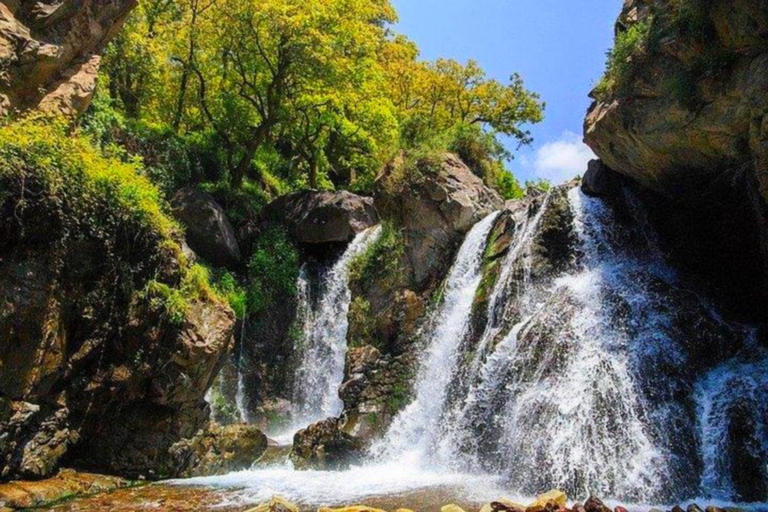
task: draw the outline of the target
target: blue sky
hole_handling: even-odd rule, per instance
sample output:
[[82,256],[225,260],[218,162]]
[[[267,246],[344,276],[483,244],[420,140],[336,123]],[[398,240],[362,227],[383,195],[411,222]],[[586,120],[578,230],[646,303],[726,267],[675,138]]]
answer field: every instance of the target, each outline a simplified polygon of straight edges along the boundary
[[605,62],[605,54],[612,44],[614,22],[621,8],[622,0],[392,0],[401,18],[397,30],[417,42],[425,59],[444,57],[465,61],[472,57],[494,78],[506,80],[514,70],[522,75],[528,88],[539,93],[547,104],[544,122],[531,128],[535,140],[531,147],[521,149],[508,167],[522,180],[541,177],[557,183],[584,171],[587,162],[594,155],[581,143],[582,121],[590,101],[587,95],[602,74]]

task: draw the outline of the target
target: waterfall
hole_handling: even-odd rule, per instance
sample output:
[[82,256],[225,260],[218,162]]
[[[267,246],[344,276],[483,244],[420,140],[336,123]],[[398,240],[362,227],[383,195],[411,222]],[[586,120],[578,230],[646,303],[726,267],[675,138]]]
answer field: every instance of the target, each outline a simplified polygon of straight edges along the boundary
[[[700,448],[703,460],[703,469],[701,481],[701,491],[717,499],[728,501],[739,499],[738,482],[734,482],[733,472],[735,464],[743,464],[750,473],[744,477],[754,481],[766,477],[761,474],[768,459],[768,373],[768,354],[755,347],[751,358],[734,358],[713,369],[697,383],[695,395],[696,399]],[[732,441],[735,435],[739,437],[748,451],[745,460],[734,460]],[[759,493],[746,499],[763,500],[766,496]],[[764,483],[762,492],[765,493],[768,483]]]
[[466,237],[456,257],[455,262],[448,275],[441,303],[428,323],[429,331],[415,387],[415,398],[395,420],[385,440],[374,448],[379,457],[403,456],[407,452],[417,459],[429,446],[431,436],[436,430],[448,398],[447,391],[452,377],[451,370],[459,364],[460,346],[469,329],[471,311],[476,292],[480,284],[483,255],[489,234],[499,213],[497,212],[488,216],[473,227]]
[[[685,369],[693,358],[705,365],[716,353],[737,353],[749,334],[743,327],[726,324],[707,301],[680,283],[676,274],[666,263],[639,203],[628,193],[625,201],[635,220],[632,226],[622,225],[607,205],[572,188],[565,199],[571,214],[577,257],[568,268],[546,278],[531,273],[532,251],[552,199],[548,197],[519,221],[489,300],[485,326],[469,342],[472,301],[478,287],[486,239],[497,216],[486,218],[470,232],[446,281],[445,299],[427,322],[426,342],[414,388],[415,400],[398,415],[382,441],[373,446],[376,458],[454,471],[502,473],[515,493],[532,494],[555,486],[581,498],[591,494],[642,502],[690,498],[700,490],[716,498],[733,499],[740,497],[728,479],[722,438],[732,422],[734,403],[749,404],[758,411],[768,395],[765,363],[729,363],[714,370],[701,381]],[[762,415],[750,432],[756,460],[767,451],[765,423]],[[700,424],[688,421],[696,409]],[[686,315],[702,330],[690,329]]]
[[337,391],[343,380],[347,346],[348,314],[351,298],[351,293],[348,286],[350,263],[378,239],[382,227],[376,226],[357,235],[340,258],[323,276],[319,294],[315,300],[310,294],[309,278],[306,266],[300,273],[297,284],[298,296],[297,322],[301,335],[297,341],[296,349],[300,354],[300,363],[295,375],[293,389],[293,412],[291,425],[281,437],[291,438],[294,432],[320,420],[339,415],[344,407]]

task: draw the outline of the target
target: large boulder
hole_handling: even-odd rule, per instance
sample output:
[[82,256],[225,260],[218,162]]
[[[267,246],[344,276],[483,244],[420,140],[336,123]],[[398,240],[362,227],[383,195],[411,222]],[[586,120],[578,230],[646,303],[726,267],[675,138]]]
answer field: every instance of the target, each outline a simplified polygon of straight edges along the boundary
[[[406,252],[408,267],[414,286],[418,289],[439,278],[451,262],[454,250],[474,224],[494,211],[502,208],[504,203],[500,195],[488,187],[455,155],[446,152],[437,162],[417,163],[414,169],[403,169],[407,164],[402,159],[392,164],[378,181],[376,204],[383,217],[402,227],[406,238]],[[405,174],[406,178],[398,180],[392,177]]]
[[301,191],[282,196],[271,203],[264,209],[262,216],[264,224],[278,224],[284,226],[293,240],[300,244],[313,244],[346,243],[352,240],[356,235],[379,222],[378,214],[371,198],[363,197],[346,191],[334,192]]
[[266,436],[254,426],[243,424],[224,426],[211,424],[209,428],[199,433],[191,439],[185,439],[174,445],[171,450],[181,477],[190,477],[219,475],[247,469],[263,455],[267,448],[268,442]]
[[361,460],[363,453],[363,445],[360,440],[345,431],[346,422],[342,419],[331,418],[311,425],[295,434],[293,444],[293,448],[290,455],[291,459],[298,468],[308,468],[324,470],[337,470],[346,468],[350,465]]
[[49,0],[29,1],[7,0],[0,3],[0,66],[3,71],[0,80],[0,114],[4,115],[35,108],[70,115],[79,114],[87,108],[94,93],[100,58],[98,54],[117,32],[131,11],[138,4],[137,0],[116,0],[107,2],[98,0]]
[[241,254],[234,230],[223,209],[212,196],[194,187],[185,187],[177,192],[171,200],[174,215],[186,229],[186,240],[191,249],[198,255],[215,266],[232,267],[236,266],[241,260]]

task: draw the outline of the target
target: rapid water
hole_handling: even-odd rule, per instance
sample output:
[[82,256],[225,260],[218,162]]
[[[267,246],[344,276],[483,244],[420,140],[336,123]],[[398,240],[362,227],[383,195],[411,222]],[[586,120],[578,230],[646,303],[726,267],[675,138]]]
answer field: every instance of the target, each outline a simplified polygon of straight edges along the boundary
[[351,299],[351,293],[348,286],[350,263],[379,238],[381,226],[375,226],[357,235],[339,259],[323,277],[319,295],[315,301],[311,295],[308,273],[305,266],[300,273],[297,285],[297,324],[302,334],[296,347],[301,356],[301,361],[294,377],[291,422],[287,428],[272,436],[281,442],[290,442],[295,432],[315,422],[339,415],[344,407],[337,391],[343,380],[347,348],[346,341],[348,326],[347,316]]
[[[482,266],[489,234],[500,217],[498,212],[484,219],[469,232],[446,279],[442,299],[425,321],[413,401],[398,414],[383,437],[371,448],[369,464],[342,472],[294,472],[288,467],[251,471],[195,483],[242,486],[250,496],[278,493],[307,504],[336,504],[435,486],[455,488],[458,497],[472,494],[483,500],[501,496],[531,496],[551,488],[560,488],[581,501],[591,494],[626,503],[676,503],[702,497],[705,502],[766,501],[768,496],[755,495],[755,478],[764,478],[768,446],[768,356],[758,345],[752,328],[726,323],[707,301],[683,283],[666,263],[639,203],[629,194],[625,199],[632,217],[631,226],[617,219],[612,209],[572,188],[566,198],[574,246],[569,264],[542,272],[541,260],[554,197],[536,202],[515,219],[515,233],[488,301],[483,324],[473,324],[473,305],[482,277]],[[316,383],[301,399],[311,405],[303,421],[340,413],[336,391],[343,369],[345,319],[350,294],[343,286],[337,294],[342,303],[316,310],[300,381]],[[339,323],[317,322],[322,313]],[[341,261],[337,276],[341,282],[345,271]],[[323,368],[323,375],[309,375]]]
[[439,421],[448,397],[448,390],[452,375],[451,370],[460,364],[460,345],[468,331],[473,302],[482,277],[481,268],[488,236],[499,213],[497,212],[488,216],[473,227],[460,248],[454,264],[448,275],[441,304],[427,326],[428,332],[419,372],[415,386],[415,398],[396,419],[385,439],[374,448],[380,458],[409,457],[415,462],[424,455],[423,450],[429,448],[435,425]]

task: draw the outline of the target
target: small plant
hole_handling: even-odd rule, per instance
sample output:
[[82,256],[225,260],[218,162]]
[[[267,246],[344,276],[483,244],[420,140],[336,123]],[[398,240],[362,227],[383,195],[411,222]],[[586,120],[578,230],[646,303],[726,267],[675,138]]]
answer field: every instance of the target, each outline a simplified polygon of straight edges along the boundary
[[614,46],[607,54],[607,61],[606,72],[594,90],[595,96],[600,100],[604,100],[611,94],[621,91],[623,85],[627,82],[633,66],[647,51],[653,18],[649,18],[633,25],[617,34]]
[[403,273],[401,261],[405,250],[405,244],[402,234],[391,222],[385,222],[382,226],[382,231],[378,239],[363,252],[354,258],[350,263],[349,271],[351,280],[365,287],[377,280],[384,280],[392,285],[402,279]]

